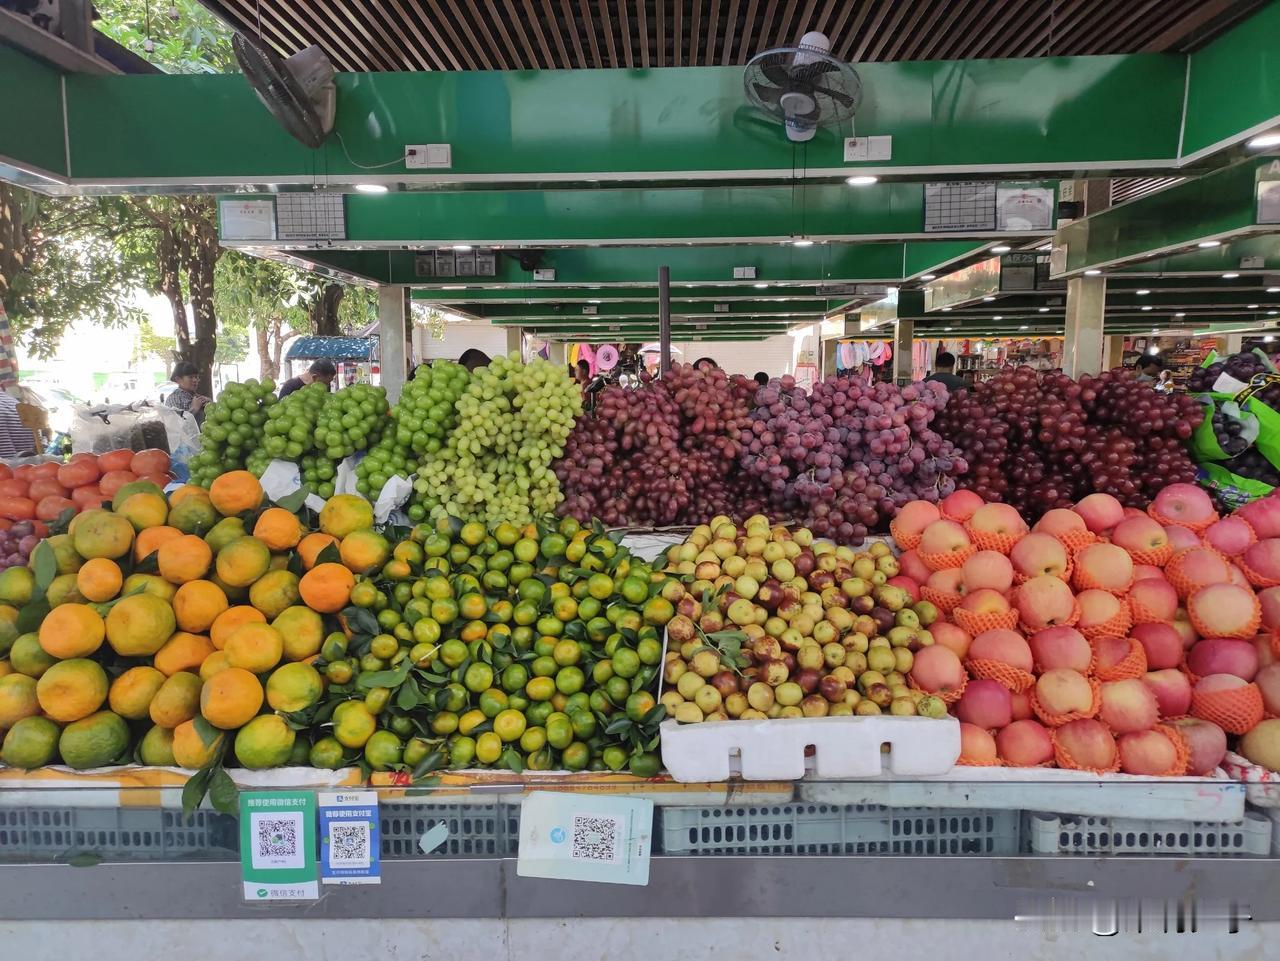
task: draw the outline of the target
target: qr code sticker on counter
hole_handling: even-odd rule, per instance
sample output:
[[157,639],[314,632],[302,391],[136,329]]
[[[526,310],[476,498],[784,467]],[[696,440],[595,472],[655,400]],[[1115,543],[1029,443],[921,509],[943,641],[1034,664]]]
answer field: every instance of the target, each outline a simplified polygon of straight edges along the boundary
[[621,833],[622,821],[615,817],[575,815],[573,819],[572,838],[572,859],[614,863],[620,860],[620,848],[619,837]]
[[304,834],[301,814],[282,813],[276,814],[254,813],[252,819],[254,845],[252,853],[252,867],[257,868],[301,868],[305,866],[305,858],[298,840]]
[[370,849],[371,832],[369,823],[363,822],[331,823],[329,827],[329,861],[334,867],[365,868],[371,866]]

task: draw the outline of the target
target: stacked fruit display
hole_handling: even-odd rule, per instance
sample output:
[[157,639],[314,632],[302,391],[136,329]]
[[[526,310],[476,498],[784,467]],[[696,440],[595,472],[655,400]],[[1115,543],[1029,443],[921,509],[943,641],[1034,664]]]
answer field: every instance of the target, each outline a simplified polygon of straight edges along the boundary
[[363,497],[339,494],[324,504],[315,533],[286,509],[263,506],[263,488],[247,470],[221,474],[208,490],[189,484],[166,496],[149,480],[135,481],[118,489],[110,509],[90,509],[73,518],[67,531],[37,545],[30,564],[0,572],[0,761],[28,769],[57,761],[78,769],[132,762],[204,769],[205,786],[223,765],[259,769],[294,764],[335,767],[357,764],[379,771],[491,765],[656,771],[656,692],[661,648],[658,632],[673,610],[660,593],[664,580],[606,537],[567,520],[540,527],[443,523],[415,528],[411,537],[394,545],[373,528],[372,508]]
[[764,506],[763,485],[738,469],[742,431],[747,426],[755,383],[739,375],[729,376],[719,369],[705,371],[677,363],[663,379],[634,388],[608,387],[598,396],[593,415],[582,418],[566,444],[565,457],[554,466],[566,497],[559,511],[583,521],[596,516],[609,525],[663,526],[696,523],[719,513],[743,518]]
[[868,385],[852,377],[830,378],[816,385],[810,397],[787,376],[759,390],[750,429],[743,433],[743,468],[767,482],[775,509],[798,515],[816,534],[856,545],[887,521],[897,507],[916,496],[935,501],[955,489],[954,474],[963,473],[968,464],[929,425],[947,402],[947,392],[938,384],[911,385],[900,389],[891,384]]
[[667,624],[668,646],[664,668],[663,706],[678,722],[864,715],[946,716],[945,702],[907,684],[917,653],[934,642],[928,629],[937,614],[933,604],[912,597],[899,576],[899,563],[883,542],[862,553],[815,538],[807,528],[790,529],[756,514],[740,528],[723,516],[695,529],[686,542],[667,551],[668,573],[679,576],[685,585],[669,584],[663,595],[676,603],[676,613]]
[[155,449],[140,451],[120,449],[101,454],[81,453],[72,455],[66,463],[49,462],[36,465],[27,464],[11,468],[0,463],[0,529],[10,532],[19,543],[8,545],[0,542],[0,560],[9,559],[19,552],[28,555],[35,543],[24,540],[33,535],[44,536],[47,532],[46,522],[53,522],[69,511],[74,512],[97,507],[111,499],[122,486],[144,477],[162,487],[169,482],[170,457],[165,451]]
[[201,432],[202,450],[189,461],[192,482],[207,488],[220,473],[243,468],[260,445],[269,410],[277,403],[274,382],[268,378],[261,381],[250,379],[242,383],[230,383],[223,389],[217,400],[204,408],[205,418]]
[[[246,468],[260,477],[272,459],[282,459],[301,464],[309,457],[314,468],[314,434],[318,418],[329,396],[329,390],[325,384],[313,383],[294,391],[268,409],[262,444],[246,462]],[[322,493],[318,479],[312,493]],[[332,490],[321,496],[331,496]]]
[[423,460],[415,485],[418,516],[449,516],[495,524],[505,521],[523,525],[540,514],[554,511],[562,499],[560,485],[551,465],[565,453],[565,444],[582,409],[581,392],[562,366],[540,359],[524,364],[514,355],[495,357],[488,366],[476,370],[456,404],[458,420],[439,454]]
[[1163,394],[1136,380],[1130,370],[1114,370],[1076,381],[1061,372],[1041,373],[1026,367],[1004,371],[951,398],[937,422],[937,431],[956,446],[971,469],[965,483],[985,499],[1007,501],[1031,521],[1053,508],[1065,508],[1091,493],[1109,493],[1127,506],[1144,508],[1165,484],[1195,481],[1195,470],[1184,445],[1203,418],[1202,406],[1187,394]]
[[1148,775],[1209,774],[1222,759],[1229,735],[1244,735],[1280,705],[1280,673],[1269,635],[1280,621],[1280,602],[1272,596],[1280,582],[1280,498],[1256,502],[1235,515],[1219,518],[1206,492],[1191,484],[1171,484],[1157,491],[1147,513],[1125,507],[1108,493],[1092,493],[1070,509],[1050,509],[1032,527],[1008,504],[987,503],[970,491],[959,491],[937,505],[922,501],[908,503],[894,520],[905,586],[937,604],[945,618],[930,629],[936,644],[918,653],[910,677],[917,686],[948,700],[962,724],[962,763],[1057,766]]
[[1215,359],[1193,372],[1188,385],[1211,412],[1212,442],[1198,434],[1193,450],[1224,503],[1236,503],[1280,484],[1280,474],[1274,462],[1280,459],[1280,442],[1277,438],[1277,412],[1280,408],[1280,381],[1271,358],[1255,349]]

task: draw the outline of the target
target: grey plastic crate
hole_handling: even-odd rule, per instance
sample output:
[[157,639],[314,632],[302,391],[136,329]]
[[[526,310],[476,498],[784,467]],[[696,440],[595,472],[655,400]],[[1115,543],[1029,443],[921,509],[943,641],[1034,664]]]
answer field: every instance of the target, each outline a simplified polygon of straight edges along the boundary
[[[433,857],[498,857],[515,854],[519,836],[519,805],[493,804],[489,805],[443,804],[391,802],[380,804],[382,856],[387,859]],[[424,834],[438,823],[443,823],[449,832],[446,839],[426,856],[420,849],[419,841]]]
[[769,806],[667,807],[661,809],[661,853],[689,855],[753,854],[758,855],[835,854],[877,855],[1016,855],[1020,844],[1019,817],[1015,811],[953,810],[884,807],[879,805],[786,804]]
[[236,818],[207,810],[195,810],[189,820],[180,810],[136,807],[93,808],[67,807],[0,808],[0,861],[66,860],[85,853],[114,861],[225,859],[238,856],[238,831]]
[[1027,815],[1025,831],[1032,854],[1125,855],[1270,856],[1272,825],[1270,818],[1247,811],[1242,821],[1224,823],[1166,820],[1148,820],[1031,813]]

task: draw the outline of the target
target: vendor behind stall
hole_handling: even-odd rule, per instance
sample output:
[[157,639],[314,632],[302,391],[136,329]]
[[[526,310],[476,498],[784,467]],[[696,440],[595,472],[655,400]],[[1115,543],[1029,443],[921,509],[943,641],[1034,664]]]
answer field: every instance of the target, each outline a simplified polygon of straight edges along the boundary
[[0,390],[0,458],[11,458],[36,453],[36,442],[33,432],[23,424],[18,411],[18,399],[6,390]]
[[192,362],[182,361],[176,364],[170,378],[178,387],[165,398],[165,405],[174,409],[191,413],[199,422],[203,422],[204,407],[211,399],[197,393],[200,378],[199,371]]
[[279,398],[283,398],[305,386],[315,383],[322,383],[328,388],[336,377],[337,370],[335,364],[330,360],[322,358],[314,361],[301,375],[286,380],[279,391]]

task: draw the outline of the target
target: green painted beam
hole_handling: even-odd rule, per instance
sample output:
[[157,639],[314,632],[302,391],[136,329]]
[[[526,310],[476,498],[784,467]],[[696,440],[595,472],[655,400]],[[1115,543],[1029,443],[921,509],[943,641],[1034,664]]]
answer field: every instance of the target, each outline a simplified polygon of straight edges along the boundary
[[1064,264],[1059,276],[1077,275],[1088,269],[1107,269],[1169,253],[1195,250],[1198,243],[1227,240],[1241,234],[1272,229],[1258,226],[1256,193],[1259,180],[1265,178],[1267,169],[1274,162],[1269,158],[1254,158],[1081,219],[1062,227],[1054,239],[1055,259]]
[[5,91],[0,109],[0,179],[27,184],[39,189],[52,185],[55,181],[49,179],[66,177],[67,150],[62,121],[61,75],[57,70],[14,49],[0,45],[0,88]]
[[[485,288],[470,285],[463,291],[413,290],[413,298],[444,306],[474,304],[577,304],[658,301],[658,289],[656,283],[649,286],[616,287],[612,286],[570,287],[542,284],[527,284]],[[761,283],[759,287],[751,283],[720,286],[678,287],[671,292],[671,303],[706,301],[726,302],[741,301],[781,303],[819,299],[816,286],[772,284]]]
[[[617,317],[658,317],[658,303],[654,301],[629,302],[576,305],[546,304],[520,305],[472,305],[468,312],[480,317],[504,321],[523,319],[553,320],[586,317],[610,318]],[[824,315],[828,307],[825,299],[774,303],[701,301],[672,304],[672,316],[691,317],[731,317],[764,315],[814,317]]]
[[[373,180],[493,187],[502,184],[545,187],[558,182],[790,181],[797,158],[780,125],[748,106],[743,95],[741,66],[643,70],[338,74],[337,135],[316,152],[305,149],[277,127],[239,75],[161,76],[67,76],[66,92],[72,175],[78,183],[144,187],[207,186],[222,184],[351,184]],[[857,117],[857,133],[893,136],[892,160],[846,165],[842,143],[853,127],[821,130],[805,150],[805,175],[832,179],[867,169],[921,180],[941,175],[1000,176],[1002,171],[1166,169],[1176,161],[1185,83],[1184,58],[1158,55],[858,64],[867,95]],[[446,171],[407,171],[402,162],[405,144],[451,143],[453,165]],[[12,139],[1,124],[0,154]],[[571,118],[573,136],[565,139],[566,119]],[[42,122],[60,125],[55,112]]]
[[[1209,279],[1221,280],[1221,274],[1230,272],[1239,273],[1238,283],[1248,286],[1271,286],[1266,280],[1267,272],[1280,272],[1280,233],[1267,233],[1232,237],[1215,248],[1185,250],[1124,265],[1119,270],[1117,277],[1134,284],[1145,284],[1148,278],[1155,281],[1165,277],[1174,282],[1186,282],[1187,277],[1201,283]],[[1246,258],[1261,258],[1261,267],[1241,267]]]

